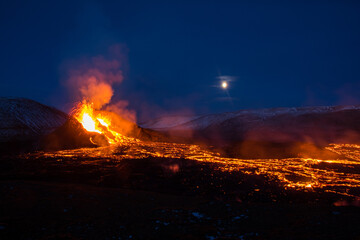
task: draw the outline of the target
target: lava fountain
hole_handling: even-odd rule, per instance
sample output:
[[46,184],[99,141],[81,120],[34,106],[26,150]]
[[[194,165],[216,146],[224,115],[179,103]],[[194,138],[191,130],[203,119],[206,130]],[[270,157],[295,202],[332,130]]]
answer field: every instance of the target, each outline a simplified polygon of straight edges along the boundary
[[72,116],[81,123],[85,130],[89,132],[99,133],[106,137],[109,144],[122,143],[122,142],[135,141],[135,139],[126,136],[121,133],[117,129],[116,124],[111,123],[117,121],[114,117],[114,113],[103,111],[94,110],[93,103],[86,101],[88,100],[83,100],[82,102],[78,103],[76,107],[72,110]]

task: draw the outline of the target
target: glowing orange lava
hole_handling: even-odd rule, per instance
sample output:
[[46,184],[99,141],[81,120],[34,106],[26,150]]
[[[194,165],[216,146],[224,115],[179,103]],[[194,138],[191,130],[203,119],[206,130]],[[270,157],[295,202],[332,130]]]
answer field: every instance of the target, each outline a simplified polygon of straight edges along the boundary
[[[150,157],[161,158],[184,158],[199,161],[206,163],[217,164],[219,170],[233,172],[240,171],[243,173],[251,175],[264,175],[269,177],[269,180],[275,180],[282,184],[286,189],[296,189],[310,191],[314,191],[322,189],[327,192],[343,195],[360,197],[357,193],[351,193],[352,189],[360,189],[360,174],[358,170],[360,169],[359,155],[356,151],[360,149],[360,145],[350,144],[331,144],[327,148],[337,151],[339,155],[336,159],[323,160],[310,158],[255,159],[251,159],[231,158],[221,157],[219,153],[208,151],[196,145],[183,144],[177,143],[134,141],[132,142],[124,142],[120,144],[113,144],[108,147],[69,150],[47,153],[38,153],[38,157],[71,158],[85,158],[88,162],[92,159],[98,160],[102,158],[107,160],[120,161],[124,159],[137,159]],[[349,157],[351,151],[355,157]],[[32,159],[37,156],[31,155]]]
[[221,157],[219,153],[206,150],[196,145],[160,142],[147,142],[124,136],[124,135],[115,130],[117,129],[112,122],[111,113],[103,111],[96,111],[90,102],[82,101],[75,110],[73,115],[83,126],[87,131],[102,134],[112,146],[93,149],[84,149],[68,150],[51,153],[41,153],[42,156],[47,155],[54,157],[86,157],[87,159],[96,158],[96,159],[103,158],[116,160],[153,157],[168,158],[184,158],[203,162],[216,163],[222,171],[240,171],[247,174],[266,175],[271,179],[275,179],[281,182],[285,188],[307,189],[305,191],[313,191],[316,189],[323,189],[325,191],[348,196],[356,196],[348,191],[360,188],[360,174],[357,170],[360,166],[360,145],[352,144],[331,144],[325,148],[339,155],[337,158],[324,160],[320,159],[306,158],[260,159],[246,159]]
[[[78,105],[74,112],[75,112],[73,116],[80,122],[87,131],[92,132],[102,133],[102,132],[99,127],[99,124],[106,123],[103,119],[94,114],[94,110],[91,103],[86,103],[88,102],[84,100],[81,104]],[[102,120],[97,120],[100,119]]]
[[93,108],[93,104],[84,100],[73,110],[73,115],[82,125],[87,131],[91,132],[95,132],[101,134],[106,137],[108,143],[112,144],[121,142],[136,141],[135,139],[127,137],[116,131],[114,126],[112,126],[111,116],[106,114],[106,112],[102,111],[97,111]]

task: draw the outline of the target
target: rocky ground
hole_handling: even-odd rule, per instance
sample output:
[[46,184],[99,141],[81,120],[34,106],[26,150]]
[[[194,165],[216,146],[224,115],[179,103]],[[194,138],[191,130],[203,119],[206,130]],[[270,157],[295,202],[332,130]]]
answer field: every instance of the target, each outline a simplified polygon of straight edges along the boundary
[[158,157],[150,157],[138,159],[123,159],[119,161],[110,158],[66,157],[59,157],[55,155],[46,155],[34,158],[22,155],[20,156],[3,156],[0,160],[0,239],[360,239],[360,202],[351,197],[323,191],[285,189],[281,182],[269,178],[265,175],[245,174],[244,170],[224,171],[217,163],[201,162],[193,160]]

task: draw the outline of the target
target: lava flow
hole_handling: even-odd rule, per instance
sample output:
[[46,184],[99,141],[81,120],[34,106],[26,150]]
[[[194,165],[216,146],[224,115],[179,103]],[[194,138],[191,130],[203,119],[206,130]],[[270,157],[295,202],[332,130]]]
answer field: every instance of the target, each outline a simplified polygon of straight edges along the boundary
[[218,153],[206,150],[196,145],[162,142],[141,141],[124,135],[121,131],[117,131],[116,116],[114,113],[103,111],[98,111],[94,109],[92,104],[84,100],[75,110],[73,115],[83,126],[87,131],[96,133],[105,136],[110,146],[95,148],[87,148],[61,151],[49,153],[38,153],[27,156],[30,157],[38,157],[70,159],[76,159],[84,164],[101,164],[101,161],[112,161],[116,162],[125,159],[135,159],[152,157],[159,158],[179,158],[211,163],[216,164],[221,171],[240,171],[247,174],[258,175],[267,175],[268,179],[278,181],[286,188],[291,188],[313,190],[320,189],[339,194],[359,197],[360,179],[360,146],[353,144],[330,144],[326,149],[337,154],[338,158],[324,160],[308,158],[252,159],[244,159],[223,157]]
[[360,197],[358,190],[360,187],[360,165],[358,153],[359,145],[341,145],[333,144],[329,145],[328,149],[339,154],[337,159],[322,160],[318,159],[308,158],[258,159],[246,159],[221,157],[219,153],[211,152],[196,145],[161,142],[149,142],[137,140],[112,144],[107,147],[75,149],[48,153],[42,152],[26,156],[30,158],[48,158],[68,160],[77,159],[77,163],[93,165],[111,161],[115,164],[125,159],[158,158],[188,159],[216,165],[220,171],[229,171],[234,172],[239,171],[246,174],[267,176],[270,181],[278,181],[284,188],[299,189],[304,189],[313,191],[320,190],[343,195]]
[[116,130],[116,124],[111,123],[113,122],[111,113],[104,111],[96,111],[93,106],[93,104],[84,100],[78,104],[76,108],[73,111],[73,115],[82,125],[87,131],[101,134],[106,137],[109,144],[122,143],[120,142],[136,141],[135,139],[125,136],[117,131]]

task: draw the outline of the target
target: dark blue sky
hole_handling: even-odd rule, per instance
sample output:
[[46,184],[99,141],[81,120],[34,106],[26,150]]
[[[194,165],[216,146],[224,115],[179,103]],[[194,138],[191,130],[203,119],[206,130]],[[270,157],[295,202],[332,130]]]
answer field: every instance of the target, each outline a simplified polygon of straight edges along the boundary
[[[1,1],[0,6],[0,66],[0,95],[26,97],[64,109],[70,106],[68,93],[63,84],[63,65],[70,60],[104,54],[110,46],[119,43],[126,47],[128,60],[123,83],[116,87],[114,99],[128,99],[131,107],[136,110],[140,119],[153,117],[162,112],[190,111],[196,113],[224,112],[246,108],[321,105],[360,104],[360,3],[355,1],[177,1],[152,2],[145,1]],[[233,76],[237,79],[230,83],[229,93],[233,100],[229,101],[225,92],[217,87],[219,74]]]

